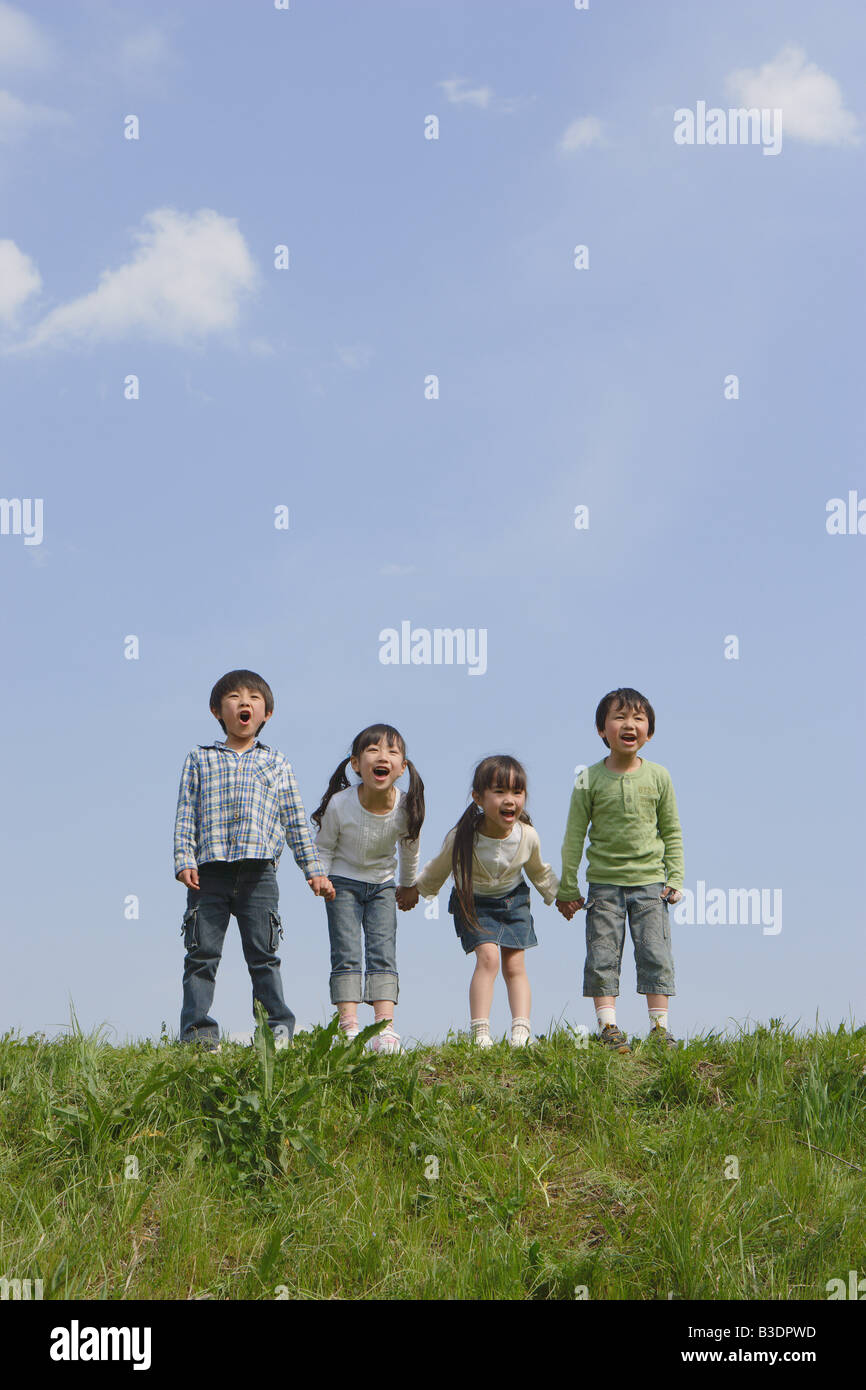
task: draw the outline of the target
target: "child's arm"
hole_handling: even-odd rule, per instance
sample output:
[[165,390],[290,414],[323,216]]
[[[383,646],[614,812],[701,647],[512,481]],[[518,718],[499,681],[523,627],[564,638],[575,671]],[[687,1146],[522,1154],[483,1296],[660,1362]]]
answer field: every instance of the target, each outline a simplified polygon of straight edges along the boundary
[[589,787],[581,784],[573,789],[562,850],[562,870],[559,887],[556,895],[557,903],[572,909],[566,915],[570,918],[584,900],[579,891],[578,882],[578,872],[583,852],[583,846],[591,816]]
[[316,835],[315,844],[324,875],[329,873],[335,854],[340,832],[340,822],[337,809],[332,798],[322,816],[321,827]]
[[[554,872],[551,865],[542,861],[539,838],[536,831],[532,836],[530,856],[525,865],[525,871],[543,898],[546,905],[550,905],[555,900],[559,886],[559,881]],[[533,828],[524,826],[524,834]]]
[[398,873],[398,886],[405,888],[413,886],[416,881],[420,856],[420,840],[408,841],[400,838],[397,843]]
[[335,891],[323,870],[310,830],[291,766],[287,761],[283,761],[280,771],[278,790],[280,820],[296,863],[301,869],[313,892],[328,899],[335,897]]
[[197,863],[195,857],[197,815],[196,811],[200,781],[197,760],[192,751],[186,758],[182,771],[177,804],[174,837],[174,854],[175,876],[187,886],[197,890],[199,886]]
[[419,894],[424,897],[432,897],[436,896],[452,871],[452,854],[455,832],[451,830],[446,837],[439,854],[425,865],[415,884]]
[[674,890],[677,896],[669,900],[677,901],[684,882],[684,863],[682,834],[673,786],[669,774],[665,773],[665,778],[657,805],[657,817],[659,833],[664,843],[665,888]]

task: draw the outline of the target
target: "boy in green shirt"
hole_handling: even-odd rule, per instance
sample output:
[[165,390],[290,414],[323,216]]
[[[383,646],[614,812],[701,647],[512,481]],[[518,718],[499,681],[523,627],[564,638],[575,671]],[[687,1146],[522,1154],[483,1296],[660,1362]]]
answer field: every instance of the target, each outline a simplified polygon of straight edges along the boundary
[[[557,900],[558,911],[569,921],[583,906],[587,908],[584,995],[594,998],[601,1042],[616,1052],[630,1053],[628,1041],[616,1024],[615,1010],[627,916],[634,945],[638,992],[647,996],[652,1037],[672,1047],[679,1046],[668,1028],[668,999],[675,991],[667,907],[680,900],[684,874],[681,830],[671,778],[666,769],[637,755],[654,734],[655,716],[648,699],[630,687],[608,692],[596,709],[596,727],[610,754],[580,774],[572,795],[562,853],[562,871]],[[580,896],[577,876],[588,827],[590,832],[587,854],[588,899]]]

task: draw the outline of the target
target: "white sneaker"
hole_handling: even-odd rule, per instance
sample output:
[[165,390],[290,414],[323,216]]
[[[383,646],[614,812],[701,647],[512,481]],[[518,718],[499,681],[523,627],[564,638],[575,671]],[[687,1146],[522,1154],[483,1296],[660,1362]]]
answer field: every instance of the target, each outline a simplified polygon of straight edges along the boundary
[[403,1052],[399,1037],[392,1028],[388,1028],[371,1039],[370,1046],[372,1050],[378,1053],[384,1053],[395,1054]]
[[518,1026],[512,1033],[510,1043],[511,1047],[523,1047],[532,1045],[532,1039],[530,1030],[524,1026]]
[[488,1033],[480,1034],[473,1037],[473,1046],[481,1048],[488,1048],[493,1046],[493,1041]]
[[333,1041],[333,1045],[348,1044],[358,1037],[360,1029],[357,1027],[346,1030],[339,1027]]

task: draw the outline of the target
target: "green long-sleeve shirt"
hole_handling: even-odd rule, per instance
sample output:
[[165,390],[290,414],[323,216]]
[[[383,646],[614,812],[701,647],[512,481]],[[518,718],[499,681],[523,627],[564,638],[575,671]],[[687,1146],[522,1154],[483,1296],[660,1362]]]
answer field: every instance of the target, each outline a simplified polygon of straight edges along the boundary
[[578,874],[585,838],[589,827],[589,845],[587,851],[587,877],[590,882],[631,886],[662,881],[672,888],[682,888],[684,880],[682,836],[672,781],[666,768],[643,759],[639,768],[629,773],[612,773],[601,760],[582,773],[572,794],[562,853],[562,874],[556,900],[565,902],[579,899]]

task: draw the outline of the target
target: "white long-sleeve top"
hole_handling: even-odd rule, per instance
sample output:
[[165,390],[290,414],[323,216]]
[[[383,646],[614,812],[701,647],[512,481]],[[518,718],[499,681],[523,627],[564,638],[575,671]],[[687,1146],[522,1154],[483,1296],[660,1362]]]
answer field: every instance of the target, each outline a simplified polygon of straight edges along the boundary
[[[482,896],[506,896],[521,882],[523,869],[548,905],[553,902],[560,883],[551,866],[542,860],[539,837],[535,828],[519,820],[508,836],[501,839],[475,834],[472,867],[473,893]],[[427,863],[416,881],[419,894],[424,897],[435,896],[452,872],[452,855],[455,832],[453,828],[445,838],[439,855]]]
[[360,801],[359,787],[355,785],[336,793],[331,799],[323,815],[321,828],[316,838],[316,844],[325,875],[337,875],[364,882],[382,883],[394,877],[399,858],[399,886],[410,886],[414,883],[419,861],[419,841],[406,842],[403,838],[408,829],[404,792],[395,787],[396,797],[393,809],[384,815],[365,810]]

